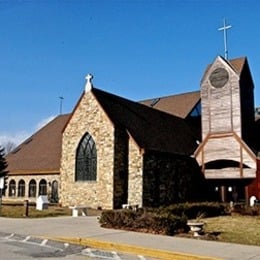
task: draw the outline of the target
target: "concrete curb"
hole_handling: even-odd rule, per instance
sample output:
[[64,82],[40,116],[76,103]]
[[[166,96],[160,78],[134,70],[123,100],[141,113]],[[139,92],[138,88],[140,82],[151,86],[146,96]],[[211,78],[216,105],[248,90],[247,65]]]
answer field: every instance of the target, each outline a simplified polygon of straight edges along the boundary
[[221,260],[221,258],[209,257],[182,253],[174,252],[163,250],[147,248],[132,245],[117,243],[106,241],[97,240],[88,238],[66,237],[43,237],[45,238],[67,243],[76,244],[92,248],[104,250],[110,250],[128,254],[141,255],[149,257],[153,257],[159,259],[170,260],[174,259],[175,260],[188,260],[186,259],[193,260]]

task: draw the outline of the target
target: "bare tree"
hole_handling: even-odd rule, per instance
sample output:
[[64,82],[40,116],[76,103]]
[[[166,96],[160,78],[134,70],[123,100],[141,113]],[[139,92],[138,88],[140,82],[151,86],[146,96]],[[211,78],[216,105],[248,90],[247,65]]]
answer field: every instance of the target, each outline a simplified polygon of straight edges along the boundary
[[5,155],[13,151],[16,146],[16,144],[11,141],[5,141],[7,142],[3,143],[2,147],[4,148]]

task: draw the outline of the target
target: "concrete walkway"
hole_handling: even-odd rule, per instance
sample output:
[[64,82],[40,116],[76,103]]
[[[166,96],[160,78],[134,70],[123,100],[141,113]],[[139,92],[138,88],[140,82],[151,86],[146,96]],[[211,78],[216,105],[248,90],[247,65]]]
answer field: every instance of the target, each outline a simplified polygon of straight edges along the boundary
[[42,237],[75,243],[99,249],[112,250],[128,253],[139,254],[160,259],[176,259],[180,260],[193,259],[218,259],[255,260],[260,259],[260,247],[234,244],[201,240],[149,234],[110,229],[101,228],[98,223],[97,217],[62,217],[52,218],[30,219],[18,219],[4,218],[0,217],[0,232],[20,234],[39,237]]

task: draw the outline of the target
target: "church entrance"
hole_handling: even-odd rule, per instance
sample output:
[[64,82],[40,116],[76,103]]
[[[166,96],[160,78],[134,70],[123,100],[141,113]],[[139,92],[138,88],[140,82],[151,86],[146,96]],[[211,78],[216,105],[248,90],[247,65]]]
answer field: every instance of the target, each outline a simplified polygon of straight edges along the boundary
[[209,195],[210,199],[214,201],[225,202],[231,202],[231,201],[236,203],[240,202],[247,203],[249,198],[248,197],[248,187],[247,189],[248,181],[246,180],[235,180],[230,179],[226,180],[212,180],[208,181],[209,185],[208,184],[209,190]]

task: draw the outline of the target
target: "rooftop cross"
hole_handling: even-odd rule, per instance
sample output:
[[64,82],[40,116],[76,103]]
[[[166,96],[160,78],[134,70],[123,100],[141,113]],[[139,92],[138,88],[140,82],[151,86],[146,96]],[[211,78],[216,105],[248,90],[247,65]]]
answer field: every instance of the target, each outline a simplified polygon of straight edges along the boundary
[[65,98],[61,96],[59,97],[60,101],[60,116],[62,114],[62,110],[63,100]]
[[227,30],[231,28],[233,26],[229,25],[226,25],[226,21],[224,17],[223,23],[224,21],[224,26],[220,28],[218,28],[219,31],[223,31],[224,35],[224,43],[225,55],[225,59],[228,59],[228,55],[227,44]]
[[93,78],[94,77],[90,74],[89,74],[85,77],[86,81],[85,88],[85,92],[87,92],[91,90],[93,86],[91,81]]

